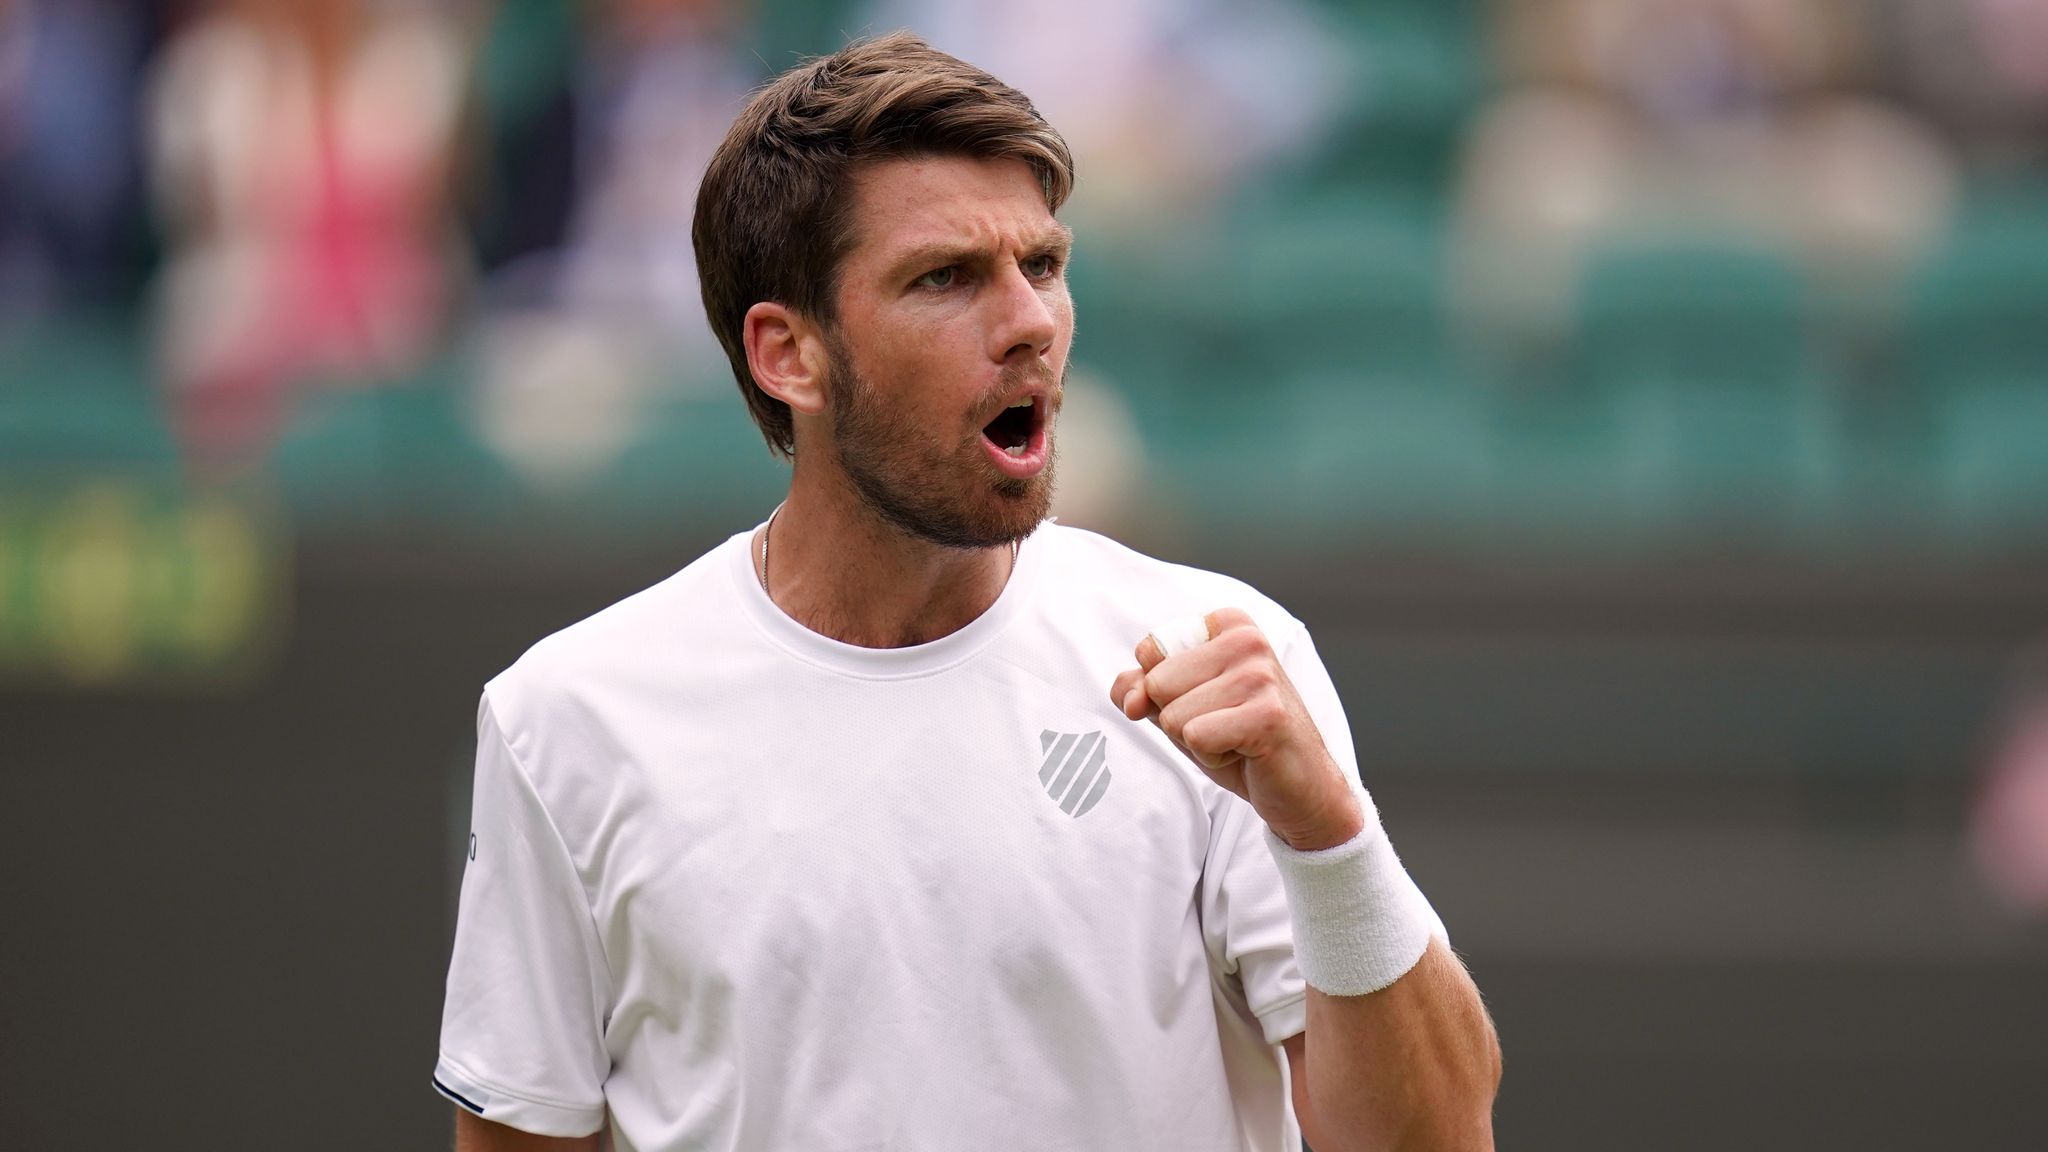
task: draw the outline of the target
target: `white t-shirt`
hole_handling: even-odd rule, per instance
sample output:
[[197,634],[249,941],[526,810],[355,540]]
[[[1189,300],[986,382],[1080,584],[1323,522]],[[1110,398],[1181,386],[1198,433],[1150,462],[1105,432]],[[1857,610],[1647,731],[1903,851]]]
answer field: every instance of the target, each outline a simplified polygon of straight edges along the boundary
[[1339,763],[1356,774],[1349,730],[1302,624],[1240,581],[1147,558],[1092,533],[1047,524],[1023,544],[1016,570],[992,608],[958,632],[915,648],[861,649],[816,635],[780,611],[757,584],[747,535],[736,536],[670,578],[544,640],[487,686],[480,707],[473,826],[446,999],[436,1086],[485,1118],[544,1135],[588,1135],[608,1121],[620,1152],[799,1149],[809,1152],[957,1152],[962,1149],[1290,1152],[1299,1147],[1279,1042],[1304,1030],[1305,1006],[1284,895],[1256,813],[1198,772],[1152,724],[1125,719],[1107,693],[1141,637],[1163,619],[1234,604],[1266,630]]

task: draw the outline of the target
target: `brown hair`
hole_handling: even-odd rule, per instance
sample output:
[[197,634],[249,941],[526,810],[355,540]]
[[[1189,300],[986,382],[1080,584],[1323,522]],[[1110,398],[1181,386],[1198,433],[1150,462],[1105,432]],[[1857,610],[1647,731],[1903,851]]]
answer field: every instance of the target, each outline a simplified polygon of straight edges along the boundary
[[1057,211],[1072,189],[1073,162],[1066,144],[1024,95],[985,72],[935,49],[906,31],[848,45],[786,72],[758,91],[742,111],[708,165],[698,195],[692,232],[702,292],[711,327],[728,355],[743,396],[771,449],[785,457],[793,452],[793,420],[788,406],[760,389],[752,377],[743,340],[743,318],[755,302],[775,301],[831,329],[839,265],[857,241],[852,234],[850,176],[859,166],[886,158],[930,154],[1023,160],[1036,171],[1050,210]]

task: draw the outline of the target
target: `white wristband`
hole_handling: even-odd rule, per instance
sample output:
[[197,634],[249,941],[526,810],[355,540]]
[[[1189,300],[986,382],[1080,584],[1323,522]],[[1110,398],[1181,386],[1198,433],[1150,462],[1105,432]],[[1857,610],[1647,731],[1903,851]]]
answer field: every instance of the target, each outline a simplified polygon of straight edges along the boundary
[[1305,852],[1293,849],[1267,829],[1267,837],[1288,897],[1299,967],[1309,984],[1329,995],[1363,995],[1391,985],[1419,961],[1440,922],[1406,872],[1385,833],[1370,798],[1358,792],[1366,814],[1366,827],[1350,841],[1327,849]]

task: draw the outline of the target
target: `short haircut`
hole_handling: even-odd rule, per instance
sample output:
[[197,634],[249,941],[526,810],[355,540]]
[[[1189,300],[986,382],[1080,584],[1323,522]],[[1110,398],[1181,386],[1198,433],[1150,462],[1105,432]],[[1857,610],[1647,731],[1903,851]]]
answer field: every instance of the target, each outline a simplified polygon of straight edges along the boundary
[[852,229],[852,177],[860,167],[883,159],[927,155],[1023,160],[1037,173],[1049,210],[1056,212],[1072,191],[1073,161],[1066,143],[1023,94],[905,31],[854,43],[785,72],[758,91],[743,109],[707,167],[698,195],[692,234],[709,323],[727,353],[743,396],[771,449],[786,458],[794,452],[793,420],[788,405],[764,392],[752,378],[743,338],[744,316],[759,301],[777,302],[833,331],[839,268],[857,241]]

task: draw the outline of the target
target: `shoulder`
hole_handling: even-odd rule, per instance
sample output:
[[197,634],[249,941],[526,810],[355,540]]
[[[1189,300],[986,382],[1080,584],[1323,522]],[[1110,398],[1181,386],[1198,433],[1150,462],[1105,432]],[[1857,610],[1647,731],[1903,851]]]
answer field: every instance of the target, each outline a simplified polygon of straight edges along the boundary
[[720,633],[734,619],[729,550],[745,543],[742,535],[713,548],[676,573],[539,640],[484,686],[485,703],[515,750],[538,729],[574,724],[601,703],[633,695],[636,687],[660,683],[731,640]]
[[1043,529],[1049,554],[1046,602],[1053,612],[1084,612],[1131,633],[1132,644],[1154,626],[1174,617],[1203,614],[1224,607],[1237,607],[1250,615],[1277,645],[1305,631],[1300,621],[1281,605],[1243,580],[1228,575],[1152,557],[1105,536],[1087,530],[1050,524]]

